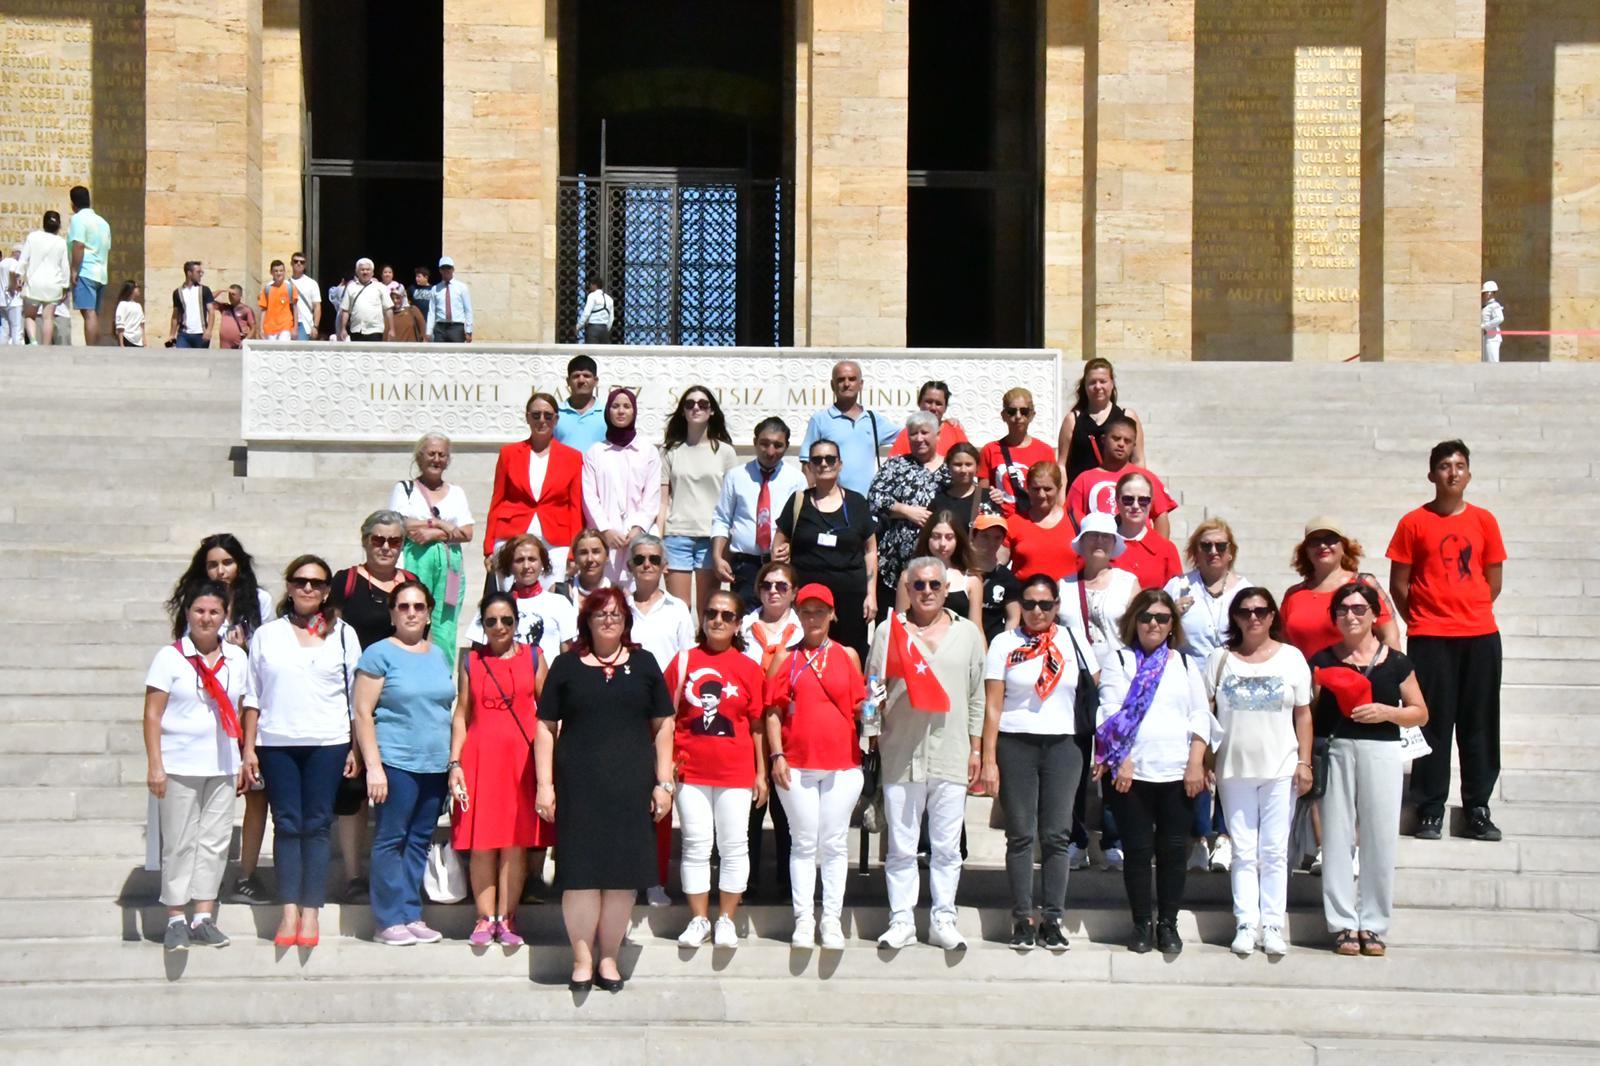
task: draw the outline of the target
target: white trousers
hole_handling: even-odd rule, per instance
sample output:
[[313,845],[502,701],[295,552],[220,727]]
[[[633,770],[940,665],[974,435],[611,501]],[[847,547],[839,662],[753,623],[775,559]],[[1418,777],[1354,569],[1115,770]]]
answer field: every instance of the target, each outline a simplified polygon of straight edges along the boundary
[[1231,883],[1236,923],[1254,928],[1271,927],[1282,929],[1285,925],[1288,882],[1288,845],[1295,804],[1293,778],[1219,778],[1218,787],[1228,833],[1232,842]]
[[182,906],[193,900],[209,901],[217,899],[231,839],[235,794],[232,776],[207,777],[169,774],[165,796],[158,802],[162,845],[161,903],[172,908]]
[[840,918],[849,862],[848,834],[851,816],[864,784],[860,768],[833,771],[792,769],[789,790],[773,785],[788,818],[791,836],[790,869],[793,908],[796,918],[809,918],[814,914],[815,885],[820,867],[822,886],[822,913],[825,918]]
[[708,893],[710,886],[710,858],[714,839],[720,854],[718,889],[725,893],[743,893],[748,886],[749,870],[748,835],[753,789],[681,783],[678,787],[676,801],[681,837],[681,880],[683,893],[693,895]]
[[23,307],[19,297],[14,305],[0,312],[0,345],[20,345],[24,344]]
[[1485,334],[1482,338],[1482,363],[1498,363],[1500,359],[1500,351],[1503,338],[1497,333],[1492,336]]
[[965,784],[931,778],[925,781],[884,784],[883,789],[888,850],[885,864],[891,923],[912,923],[920,888],[917,855],[923,813],[927,813],[930,849],[929,885],[931,898],[930,921],[935,924],[942,919],[955,920],[956,912],[955,899],[961,871],[960,840],[967,791]]

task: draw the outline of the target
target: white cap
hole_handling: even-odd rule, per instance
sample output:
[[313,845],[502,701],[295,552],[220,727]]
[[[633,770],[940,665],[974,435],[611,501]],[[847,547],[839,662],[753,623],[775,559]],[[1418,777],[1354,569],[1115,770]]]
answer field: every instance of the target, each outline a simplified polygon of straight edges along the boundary
[[442,256],[439,260],[437,264],[439,268],[454,268],[455,266],[452,258],[448,256]]
[[1083,518],[1077,534],[1072,542],[1072,549],[1081,556],[1082,552],[1081,544],[1083,536],[1090,533],[1106,534],[1114,537],[1115,542],[1107,557],[1114,559],[1121,555],[1125,549],[1126,542],[1117,527],[1116,521],[1111,515],[1099,512],[1092,512]]
[[1492,280],[1484,281],[1481,291],[1483,293],[1496,293],[1498,290],[1498,286],[1496,282]]

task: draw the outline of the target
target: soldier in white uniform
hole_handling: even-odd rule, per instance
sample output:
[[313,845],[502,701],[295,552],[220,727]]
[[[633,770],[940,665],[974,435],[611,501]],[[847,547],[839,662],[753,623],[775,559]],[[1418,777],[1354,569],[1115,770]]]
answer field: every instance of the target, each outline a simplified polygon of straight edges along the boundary
[[1498,363],[1502,339],[1500,332],[1505,317],[1503,307],[1497,300],[1498,285],[1492,280],[1484,282],[1481,292],[1483,303],[1481,318],[1482,362],[1487,363]]

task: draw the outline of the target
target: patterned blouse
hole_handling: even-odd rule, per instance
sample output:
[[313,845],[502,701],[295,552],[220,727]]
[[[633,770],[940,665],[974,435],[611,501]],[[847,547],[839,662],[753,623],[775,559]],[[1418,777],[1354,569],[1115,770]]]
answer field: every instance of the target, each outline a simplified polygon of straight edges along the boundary
[[887,460],[881,465],[870,486],[868,500],[872,513],[878,524],[878,572],[880,584],[891,588],[895,586],[904,567],[909,562],[920,532],[919,526],[888,511],[895,502],[929,508],[935,498],[949,483],[949,469],[944,464],[930,471],[911,456],[897,456]]

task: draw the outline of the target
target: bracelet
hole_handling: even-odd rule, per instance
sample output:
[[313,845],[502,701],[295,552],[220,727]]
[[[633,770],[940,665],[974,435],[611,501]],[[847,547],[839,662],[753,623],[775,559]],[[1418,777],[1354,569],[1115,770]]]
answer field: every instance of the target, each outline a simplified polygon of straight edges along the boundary
[[1303,766],[1314,769],[1313,764],[1309,762],[1303,761],[1297,762],[1297,766]]
[[453,760],[447,763],[447,772],[452,770],[462,768],[462,763],[458,760]]
[[786,758],[785,754],[781,750],[776,752],[770,753],[768,757],[769,765],[778,758]]

